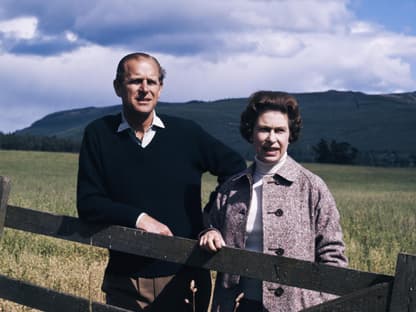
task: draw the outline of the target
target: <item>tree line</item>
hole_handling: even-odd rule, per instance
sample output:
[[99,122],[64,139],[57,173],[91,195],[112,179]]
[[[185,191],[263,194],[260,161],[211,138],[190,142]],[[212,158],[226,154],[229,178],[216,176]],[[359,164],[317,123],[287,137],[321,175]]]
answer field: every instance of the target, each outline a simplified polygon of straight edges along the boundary
[[[40,136],[24,134],[15,134],[17,133],[5,134],[0,131],[0,149],[9,150],[26,150],[39,151],[62,152],[71,152],[75,153],[79,152],[80,146],[80,142],[72,139],[64,138],[59,138],[55,136]],[[339,143],[334,140],[330,142],[322,139],[313,148],[315,155],[315,161],[323,163],[352,164],[357,154],[358,150],[350,145],[349,143],[343,142]]]
[[59,138],[55,136],[39,136],[23,134],[17,134],[13,133],[7,134],[0,132],[0,149],[7,150],[23,150],[40,151],[63,152],[70,152],[75,153],[79,152],[80,146],[80,142],[66,138]]
[[312,146],[312,150],[314,154],[314,161],[321,163],[348,164],[354,164],[374,166],[401,167],[416,167],[416,155],[408,152],[403,152],[399,153],[393,150],[382,150],[374,151],[370,150],[366,151],[360,151],[349,143],[347,142],[338,142],[334,140],[326,141],[325,139],[321,139],[316,145]]
[[[355,164],[375,166],[416,167],[416,155],[410,154],[401,155],[393,151],[369,151],[361,152],[356,148],[347,142],[338,142],[334,140],[329,140],[321,139],[318,143],[312,146],[313,158],[305,158],[302,150],[292,150],[295,158],[301,161],[314,161],[320,163],[349,164]],[[78,153],[80,149],[80,141],[78,140],[53,136],[41,136],[15,133],[5,134],[0,131],[0,150],[24,150],[39,151],[62,152]],[[245,155],[247,159],[252,159],[253,154]]]

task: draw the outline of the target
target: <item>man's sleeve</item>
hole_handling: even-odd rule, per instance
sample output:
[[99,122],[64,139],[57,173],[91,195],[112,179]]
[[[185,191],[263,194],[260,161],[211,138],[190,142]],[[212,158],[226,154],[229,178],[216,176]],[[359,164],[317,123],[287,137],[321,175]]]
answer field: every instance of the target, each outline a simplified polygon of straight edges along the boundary
[[205,167],[206,171],[208,171],[212,174],[218,177],[218,183],[220,184],[226,180],[229,177],[245,169],[246,169],[246,163],[242,156],[232,149],[200,128],[200,139],[198,140],[201,148],[201,154]]
[[102,159],[102,150],[98,138],[97,132],[87,126],[83,139],[80,151],[79,160],[77,191],[77,208],[79,217],[89,222],[121,225],[128,227],[135,227],[136,220],[142,211],[136,207],[113,201],[109,196],[104,175],[104,171]]

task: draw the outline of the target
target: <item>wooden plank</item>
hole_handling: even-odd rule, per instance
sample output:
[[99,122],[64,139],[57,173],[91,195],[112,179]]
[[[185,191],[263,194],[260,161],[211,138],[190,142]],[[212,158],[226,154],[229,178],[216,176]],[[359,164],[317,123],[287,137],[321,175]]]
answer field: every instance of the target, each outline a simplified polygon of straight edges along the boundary
[[3,275],[0,275],[0,297],[19,304],[44,311],[49,311],[53,312],[57,311],[64,312],[84,311],[103,312],[127,312],[128,310],[96,302],[91,302],[87,299],[82,298],[41,287],[32,284],[7,277]]
[[6,213],[7,208],[7,204],[10,191],[10,179],[7,177],[0,176],[0,238],[2,237],[2,233],[3,231]]
[[324,303],[301,311],[304,312],[384,312],[388,312],[388,298],[392,287],[392,283],[382,283],[352,293]]
[[198,246],[197,241],[178,237],[170,237],[157,235],[123,227],[86,224],[76,218],[55,215],[18,207],[9,206],[6,218],[6,226],[17,229],[110,249],[193,266],[250,277],[282,284],[335,294],[342,295],[383,282],[392,282],[392,276],[359,271],[325,265],[299,260],[226,247],[219,252],[214,254],[201,250]]
[[416,311],[416,256],[400,253],[397,259],[396,271],[393,288],[391,300],[390,311],[407,312],[412,311]]

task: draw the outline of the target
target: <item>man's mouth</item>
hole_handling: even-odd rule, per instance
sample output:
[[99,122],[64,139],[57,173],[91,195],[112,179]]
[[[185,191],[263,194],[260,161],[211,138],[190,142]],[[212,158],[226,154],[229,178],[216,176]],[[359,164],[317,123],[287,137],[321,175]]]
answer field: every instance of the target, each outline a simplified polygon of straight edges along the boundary
[[137,97],[136,100],[139,102],[149,102],[152,100],[148,98]]

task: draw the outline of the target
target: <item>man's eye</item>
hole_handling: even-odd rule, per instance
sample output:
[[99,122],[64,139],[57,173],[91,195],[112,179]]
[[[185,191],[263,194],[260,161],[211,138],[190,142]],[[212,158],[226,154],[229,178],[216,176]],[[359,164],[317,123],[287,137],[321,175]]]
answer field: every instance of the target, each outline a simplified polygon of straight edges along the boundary
[[127,82],[130,84],[141,84],[143,80],[139,79],[134,79]]
[[261,132],[268,132],[271,130],[268,128],[264,127],[260,127],[259,130]]

